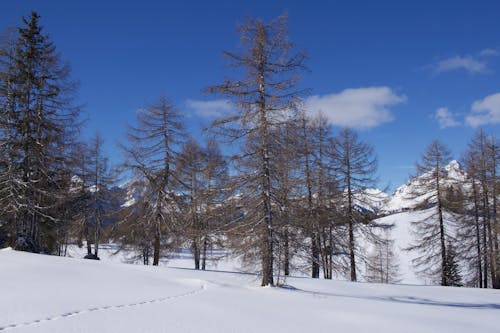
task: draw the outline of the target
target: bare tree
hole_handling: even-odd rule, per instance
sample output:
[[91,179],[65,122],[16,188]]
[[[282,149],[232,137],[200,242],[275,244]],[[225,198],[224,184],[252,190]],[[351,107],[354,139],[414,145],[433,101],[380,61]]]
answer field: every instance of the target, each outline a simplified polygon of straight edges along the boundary
[[[153,254],[153,265],[158,265],[164,232],[172,232],[175,228],[177,221],[176,215],[179,211],[175,187],[178,183],[175,177],[175,167],[179,146],[183,138],[183,126],[180,115],[174,107],[165,97],[161,97],[158,102],[138,111],[138,125],[130,128],[128,134],[128,145],[122,147],[127,159],[123,166],[144,182],[145,190],[139,200],[129,207],[129,212],[122,220],[122,224],[129,224],[140,223],[144,229],[152,232]],[[139,219],[134,218],[139,211],[141,215]]]
[[367,215],[356,206],[356,199],[365,194],[367,189],[374,186],[376,182],[375,174],[377,167],[377,160],[373,148],[368,144],[360,140],[356,132],[351,129],[342,129],[335,139],[332,153],[334,157],[333,164],[337,175],[342,196],[343,214],[345,216],[348,227],[348,245],[350,265],[350,275],[351,281],[357,281],[356,264],[356,257],[357,247],[355,238],[356,230],[369,222],[369,215]]
[[482,241],[481,235],[486,234],[483,222],[482,224],[481,188],[477,166],[478,157],[476,151],[472,149],[468,149],[463,158],[467,177],[463,186],[470,190],[464,191],[464,199],[461,206],[461,210],[458,212],[463,217],[459,220],[457,238],[461,245],[458,251],[463,261],[468,264],[468,270],[472,273],[465,282],[468,285],[475,286],[482,288],[488,283],[483,278],[484,275],[487,279],[487,275],[483,270],[484,264],[488,267],[487,260],[483,263],[483,250],[487,244]]
[[212,128],[232,140],[245,139],[246,143],[242,154],[238,155],[240,165],[247,165],[239,170],[245,173],[240,175],[243,183],[247,186],[244,201],[248,212],[245,217],[255,227],[246,233],[259,237],[261,249],[262,286],[274,285],[273,272],[274,247],[273,220],[273,209],[275,198],[275,190],[271,182],[276,171],[273,166],[276,157],[271,155],[271,145],[278,140],[273,134],[273,128],[277,128],[284,122],[291,111],[295,110],[299,101],[299,93],[295,89],[298,79],[297,72],[303,68],[304,53],[292,53],[295,45],[288,39],[286,15],[282,15],[269,23],[265,23],[259,19],[249,19],[239,28],[243,50],[239,53],[223,52],[230,61],[232,67],[242,69],[235,73],[242,75],[242,79],[228,79],[224,83],[209,88],[208,90],[228,97],[233,101],[239,112],[214,122]]
[[98,259],[98,255],[99,245],[102,238],[102,232],[105,224],[111,222],[114,208],[113,205],[113,195],[112,188],[115,182],[115,178],[111,170],[108,165],[108,160],[104,155],[102,146],[104,142],[100,134],[97,131],[95,135],[91,140],[89,144],[89,160],[87,165],[88,169],[87,177],[89,182],[87,190],[90,193],[88,205],[88,224],[93,228],[93,236],[94,252],[91,258]]
[[397,283],[401,281],[401,278],[399,266],[399,261],[394,251],[394,240],[390,236],[390,229],[385,228],[381,237],[375,243],[373,248],[368,258],[366,270],[366,278],[368,282],[387,283]]
[[[480,281],[478,286],[487,288],[490,283],[495,288],[500,288],[500,277],[498,272],[499,268],[498,219],[498,177],[497,170],[499,163],[499,154],[498,143],[495,137],[487,135],[483,130],[479,130],[475,135],[470,142],[466,157],[466,164],[472,192],[469,201],[474,210],[475,222],[475,241],[477,252],[480,253],[481,258],[476,258],[475,262],[481,272],[478,272]],[[460,254],[465,250],[461,247]]]
[[202,239],[205,232],[203,220],[204,209],[202,193],[204,186],[202,177],[205,166],[205,158],[203,150],[194,139],[190,139],[184,145],[179,155],[177,171],[178,169],[179,178],[183,185],[184,191],[187,197],[186,210],[184,217],[186,223],[184,232],[191,242],[191,246],[194,258],[195,269],[200,269],[200,263],[202,244]]
[[444,216],[445,206],[445,185],[442,183],[446,176],[446,172],[444,168],[451,160],[451,154],[447,147],[443,145],[440,141],[434,140],[427,148],[421,159],[421,163],[417,163],[418,181],[415,183],[413,193],[410,194],[414,198],[420,197],[425,199],[421,206],[432,208],[430,214],[422,219],[412,222],[413,232],[416,241],[408,247],[408,251],[416,251],[421,254],[413,260],[413,264],[422,272],[433,277],[440,276],[441,285],[445,286],[448,285],[446,267],[446,244],[453,239],[451,227],[447,228]]
[[217,143],[214,138],[209,138],[206,143],[204,150],[205,165],[202,173],[202,177],[204,185],[202,192],[203,206],[202,236],[201,253],[201,269],[205,271],[208,254],[208,249],[213,247],[218,241],[219,236],[223,231],[228,219],[225,210],[225,201],[227,197],[227,185],[229,181],[228,168],[228,164],[226,159],[222,154]]

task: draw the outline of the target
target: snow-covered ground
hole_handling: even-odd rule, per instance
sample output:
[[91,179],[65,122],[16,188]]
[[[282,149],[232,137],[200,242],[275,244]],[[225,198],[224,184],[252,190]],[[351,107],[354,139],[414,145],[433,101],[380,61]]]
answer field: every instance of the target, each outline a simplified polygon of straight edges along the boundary
[[390,237],[395,241],[395,246],[394,251],[397,257],[400,271],[399,271],[402,283],[413,284],[432,284],[421,277],[416,275],[414,268],[412,265],[412,260],[418,256],[418,253],[405,251],[414,240],[411,232],[412,228],[410,222],[422,220],[432,214],[432,210],[424,210],[422,211],[410,211],[393,214],[376,220],[377,223],[383,224],[394,225],[394,228],[390,231],[391,233]]
[[331,332],[498,332],[498,318],[500,314],[500,291],[493,290],[405,285],[387,285],[293,278],[287,280],[288,288],[260,288],[258,276],[220,271],[196,271],[189,269],[120,264],[107,261],[96,261],[31,254],[2,249],[0,253],[0,332],[109,332]]

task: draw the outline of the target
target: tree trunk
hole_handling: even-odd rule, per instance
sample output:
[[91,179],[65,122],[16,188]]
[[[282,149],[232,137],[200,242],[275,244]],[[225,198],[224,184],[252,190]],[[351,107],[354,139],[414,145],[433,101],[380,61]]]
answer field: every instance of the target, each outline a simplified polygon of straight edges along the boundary
[[446,272],[447,268],[446,261],[446,254],[445,239],[444,228],[444,224],[441,207],[439,205],[438,208],[439,219],[440,229],[440,235],[441,257],[441,285],[443,286],[447,286]]
[[496,145],[492,141],[492,175],[491,173],[492,181],[492,205],[493,235],[493,246],[494,250],[493,252],[495,267],[495,279],[493,282],[493,288],[500,289],[500,256],[498,236],[499,236],[499,226],[497,212],[498,199],[497,198],[497,175],[496,171],[497,159],[496,160],[497,152]]
[[158,266],[159,265],[160,253],[160,247],[161,243],[160,234],[160,230],[159,225],[157,225],[155,234],[154,238],[153,249],[153,264],[154,266]]
[[480,233],[479,214],[479,207],[477,190],[474,179],[472,185],[473,190],[474,206],[474,218],[475,226],[476,244],[477,258],[477,262],[478,278],[479,288],[483,288],[482,274],[483,274],[482,270],[481,245]]
[[357,281],[356,270],[355,256],[354,249],[355,245],[354,244],[354,238],[353,223],[352,218],[349,218],[349,245],[350,265],[350,273],[351,281]]
[[312,278],[319,278],[320,274],[320,254],[319,241],[318,239],[319,237],[316,231],[313,231],[313,234],[311,239],[312,245],[311,243],[312,263]]
[[203,240],[202,258],[202,265],[201,269],[204,270],[206,270],[206,266],[207,252],[208,241],[207,240],[207,236],[205,236]]
[[87,244],[87,254],[88,256],[92,255],[92,246],[90,242],[90,233],[88,224],[86,224],[85,227],[85,241]]
[[[441,286],[447,286],[448,284],[446,276],[447,276],[446,253],[445,233],[444,226],[441,197],[441,193],[439,181],[440,180],[438,175],[436,179],[437,199],[438,201],[437,206],[438,210],[439,228],[440,232],[441,262]],[[440,169],[439,165],[436,165],[436,172],[439,176]]]
[[200,250],[199,248],[197,239],[194,239],[193,242],[192,246],[194,258],[195,270],[199,270],[200,268]]
[[290,274],[290,258],[289,239],[289,233],[288,226],[289,225],[285,226],[284,243],[284,276],[289,276]]
[[[483,286],[484,288],[488,288],[488,266],[489,268],[488,261],[488,251],[487,232],[487,228],[485,224],[485,219],[484,215],[482,220],[483,224],[482,232],[483,231],[482,235],[483,241],[483,252],[482,250],[483,256]],[[483,209],[483,216],[484,214],[484,207]]]
[[[353,205],[352,200],[352,193],[350,183],[350,172],[348,172],[347,179],[348,203],[348,220],[349,244],[350,266],[350,273],[351,281],[357,281],[356,268],[355,258],[354,223]],[[350,169],[349,165],[347,169]]]
[[274,241],[273,236],[272,209],[271,202],[271,170],[270,165],[268,129],[269,123],[266,105],[265,82],[264,74],[265,72],[264,43],[266,38],[263,32],[259,32],[258,51],[258,73],[257,73],[259,88],[259,100],[258,104],[259,108],[260,116],[261,152],[262,164],[262,197],[264,208],[265,231],[264,240],[264,251],[262,263],[263,275],[262,286],[274,285],[273,272],[273,261],[274,257],[273,244]]

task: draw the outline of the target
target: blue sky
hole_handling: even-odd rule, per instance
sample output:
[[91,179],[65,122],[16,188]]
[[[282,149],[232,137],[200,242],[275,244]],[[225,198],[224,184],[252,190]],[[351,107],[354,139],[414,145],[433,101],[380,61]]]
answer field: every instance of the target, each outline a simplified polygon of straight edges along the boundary
[[379,159],[379,173],[382,187],[389,184],[392,189],[404,182],[427,144],[437,137],[451,148],[456,158],[465,150],[467,142],[479,126],[497,136],[500,132],[500,82],[500,2],[494,1],[335,1],[184,1],[18,1],[4,1],[0,13],[0,31],[19,24],[21,17],[35,9],[42,17],[42,23],[63,56],[72,65],[72,76],[80,81],[79,99],[89,120],[86,135],[99,129],[106,141],[106,150],[115,162],[121,156],[114,143],[123,140],[127,124],[133,123],[136,110],[166,94],[187,116],[188,129],[196,137],[201,127],[208,123],[214,106],[219,113],[225,104],[202,92],[204,87],[221,82],[226,74],[221,50],[235,50],[239,43],[236,26],[248,16],[271,19],[288,10],[291,39],[308,53],[308,72],[304,74],[300,87],[311,88],[311,96],[305,102],[313,114],[319,108],[336,127],[344,125],[359,128],[361,137],[375,146]]

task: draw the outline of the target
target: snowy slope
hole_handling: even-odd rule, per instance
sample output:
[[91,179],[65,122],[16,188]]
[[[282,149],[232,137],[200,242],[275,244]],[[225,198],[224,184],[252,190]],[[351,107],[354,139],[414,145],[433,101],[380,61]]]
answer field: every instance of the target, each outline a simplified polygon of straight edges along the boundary
[[378,219],[374,222],[382,224],[394,225],[394,227],[391,231],[391,237],[395,242],[395,251],[397,254],[399,261],[399,265],[402,283],[415,284],[430,284],[430,282],[416,275],[411,262],[416,257],[416,253],[408,252],[403,249],[407,248],[413,241],[413,237],[411,234],[411,222],[421,220],[432,214],[432,210],[425,210],[423,211],[412,211],[397,213]]
[[258,277],[251,275],[212,271],[202,272],[184,269],[119,264],[39,255],[5,250],[0,252],[2,271],[0,279],[0,332],[109,332],[285,332],[324,332],[329,331],[350,332],[493,332],[497,330],[500,311],[500,291],[460,288],[369,284],[295,278],[288,279],[289,288],[258,288]]

